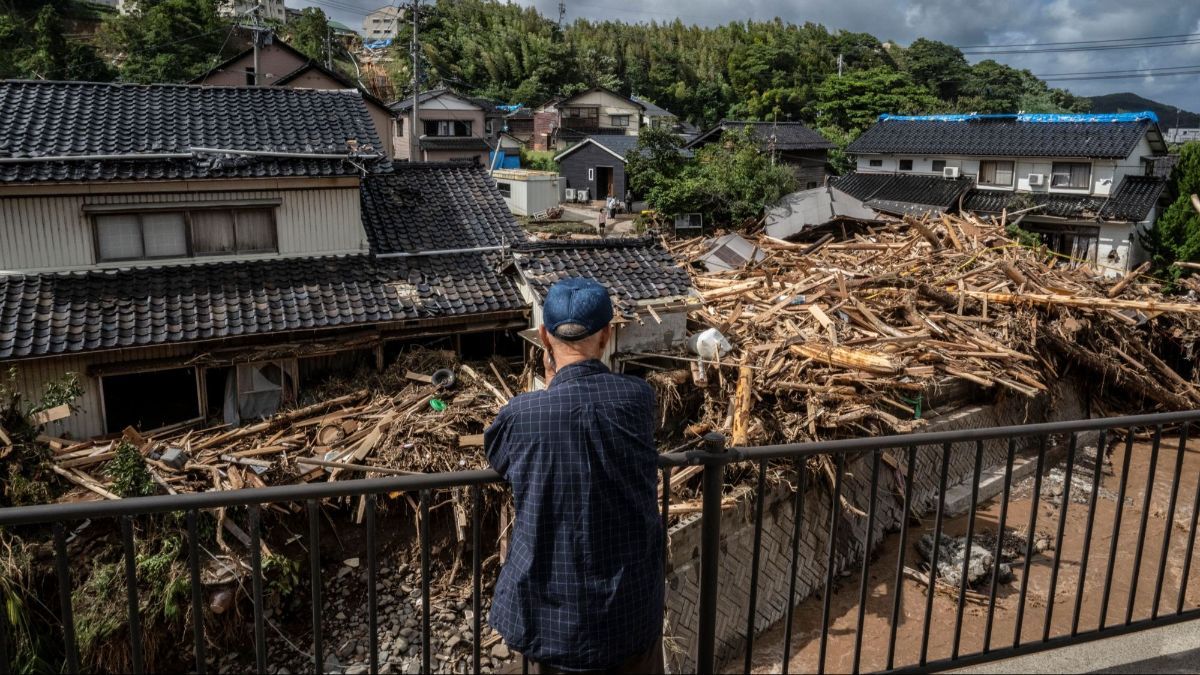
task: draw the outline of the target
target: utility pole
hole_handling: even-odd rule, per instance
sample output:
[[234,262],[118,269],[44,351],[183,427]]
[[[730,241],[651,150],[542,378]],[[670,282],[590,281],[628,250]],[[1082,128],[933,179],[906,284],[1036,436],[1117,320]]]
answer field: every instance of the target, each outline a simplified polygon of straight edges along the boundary
[[561,30],[565,22],[566,12],[566,5],[565,0],[560,0],[558,4],[558,26]]
[[257,2],[252,10],[253,22],[251,29],[253,33],[253,57],[254,85],[259,87],[262,83],[262,78],[260,58],[261,47],[263,43],[263,33],[268,30],[263,24],[261,18],[262,5],[261,2]]
[[411,113],[411,119],[410,142],[411,146],[410,161],[418,161],[420,157],[420,148],[418,127],[419,123],[419,106],[420,60],[418,34],[419,28],[419,0],[412,0],[410,7],[412,14],[412,31],[410,48],[412,59],[412,87],[413,101]]
[[839,53],[837,59],[838,77],[842,77],[844,62],[844,58],[843,54]]
[[327,25],[327,32],[325,38],[325,67],[328,69],[332,69],[332,48],[331,44],[332,40],[332,28]]

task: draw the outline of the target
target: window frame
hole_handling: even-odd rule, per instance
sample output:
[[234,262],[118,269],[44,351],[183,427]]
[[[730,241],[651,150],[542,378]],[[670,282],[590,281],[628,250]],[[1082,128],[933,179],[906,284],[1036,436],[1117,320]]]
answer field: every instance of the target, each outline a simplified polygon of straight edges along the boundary
[[[1093,163],[1089,161],[1053,161],[1051,167],[1049,189],[1054,190],[1058,190],[1078,193],[1083,192],[1091,193],[1093,185],[1094,169]],[[1064,173],[1054,170],[1059,167],[1064,165],[1068,167],[1077,166],[1087,166],[1087,177],[1085,185],[1077,187],[1069,184],[1070,178],[1072,171],[1065,172],[1068,177],[1068,185],[1055,185],[1055,181],[1054,176]]]
[[[1016,160],[980,160],[976,175],[976,186],[988,188],[1010,189],[1014,187],[1016,180]],[[984,166],[989,164],[996,165],[1006,162],[1009,166],[1008,171],[1010,175],[1010,179],[1008,183],[988,182],[983,182]],[[994,176],[998,172],[998,167],[994,167],[992,172]]]
[[628,128],[630,125],[630,115],[626,114],[622,115],[610,115],[610,120],[611,126],[616,127]]
[[931,170],[933,173],[942,174],[944,170],[948,165],[947,160],[941,159],[937,159],[935,160],[931,160]]
[[[279,235],[276,208],[268,205],[238,206],[221,205],[212,207],[170,208],[149,208],[141,209],[101,210],[90,213],[93,244],[93,258],[96,264],[117,263],[135,261],[180,260],[226,256],[279,254]],[[143,255],[136,257],[106,258],[101,255],[101,239],[99,218],[119,215],[132,216],[137,219],[138,229],[141,236]],[[235,250],[209,253],[197,253],[195,249],[194,230],[192,214],[199,211],[223,211],[231,214]],[[152,215],[179,214],[183,217],[185,253],[180,255],[147,256],[143,218]],[[242,251],[238,246],[237,239],[238,212],[266,211],[270,220],[270,225],[272,248]]]
[[877,158],[875,159],[868,159],[868,164],[869,168],[883,168],[883,159]]
[[511,199],[511,192],[512,184],[508,182],[500,181],[496,181],[497,188],[503,198]]
[[[898,161],[897,170],[899,171],[910,172],[914,170],[914,159],[899,159]],[[907,167],[905,166],[907,163]]]

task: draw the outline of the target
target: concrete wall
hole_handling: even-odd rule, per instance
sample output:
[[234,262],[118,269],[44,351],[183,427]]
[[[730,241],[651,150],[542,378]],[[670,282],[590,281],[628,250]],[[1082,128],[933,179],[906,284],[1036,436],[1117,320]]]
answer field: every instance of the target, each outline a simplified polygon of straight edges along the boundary
[[212,262],[235,259],[253,259],[315,254],[340,254],[366,251],[367,242],[361,219],[359,189],[355,187],[296,190],[253,190],[255,181],[247,180],[245,190],[203,191],[203,183],[198,181],[186,183],[193,191],[123,194],[40,196],[0,198],[0,271],[36,272],[171,264],[172,260],[131,261],[97,264],[92,219],[83,209],[88,205],[128,205],[186,202],[236,202],[240,200],[278,199],[281,203],[274,208],[278,234],[278,253],[232,256],[211,256],[177,259],[183,263]]
[[[754,534],[754,503],[748,499],[722,513],[716,646],[717,663],[739,656],[744,646]],[[699,582],[700,517],[694,516],[669,530],[666,630],[670,672],[694,672]],[[763,631],[785,618],[789,583],[794,494],[785,484],[768,490],[764,513],[755,632]],[[925,431],[942,431],[1082,418],[1086,416],[1079,383],[1063,379],[1053,388],[1048,400],[1031,401],[1010,396],[993,405],[969,407],[930,419]],[[798,603],[824,587],[828,554],[831,492],[824,479],[809,474],[804,500],[796,582]],[[835,541],[834,576],[861,563],[865,547],[866,519],[838,511],[838,535]],[[914,470],[913,503],[917,512],[930,513],[936,506],[941,448],[918,448]],[[903,490],[894,473],[881,464],[874,543],[900,527]],[[869,497],[870,459],[868,454],[848,461],[842,493],[849,502],[866,512]],[[947,485],[971,479],[974,459],[974,444],[959,444],[952,447]],[[983,468],[1003,462],[1008,448],[1006,440],[985,442]],[[895,450],[888,454],[906,471],[907,451]],[[1018,441],[1018,453],[1033,448],[1032,440]]]
[[[613,196],[623,200],[626,186],[624,162],[606,150],[589,143],[558,161],[560,174],[567,179],[567,188],[588,188],[590,199],[597,199],[599,194],[597,190],[597,167],[611,167],[613,171]],[[589,169],[593,171],[589,179]]]

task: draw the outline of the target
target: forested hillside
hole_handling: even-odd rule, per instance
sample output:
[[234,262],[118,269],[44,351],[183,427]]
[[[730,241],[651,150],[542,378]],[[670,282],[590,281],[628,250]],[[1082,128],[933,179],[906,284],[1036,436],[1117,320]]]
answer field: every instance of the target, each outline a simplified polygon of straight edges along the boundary
[[[428,10],[421,36],[431,84],[443,83],[513,103],[538,104],[551,97],[597,84],[642,96],[698,124],[709,124],[723,117],[801,120],[854,133],[882,113],[1057,111],[1087,111],[1090,101],[1050,87],[1030,74],[989,60],[971,66],[957,48],[922,38],[906,48],[884,42],[869,34],[829,30],[816,23],[794,24],[782,21],[733,23],[711,28],[686,25],[682,22],[633,24],[579,19],[561,29],[534,9],[483,0],[442,0]],[[399,82],[408,76],[406,59],[398,52],[394,67]],[[839,54],[844,75],[837,77]],[[406,33],[396,43],[407,46]]]
[[1130,92],[1124,92],[1091,97],[1092,112],[1123,112],[1151,110],[1159,117],[1160,125],[1165,129],[1178,126],[1188,128],[1200,127],[1200,114],[1183,110],[1178,110],[1173,106],[1149,99]]

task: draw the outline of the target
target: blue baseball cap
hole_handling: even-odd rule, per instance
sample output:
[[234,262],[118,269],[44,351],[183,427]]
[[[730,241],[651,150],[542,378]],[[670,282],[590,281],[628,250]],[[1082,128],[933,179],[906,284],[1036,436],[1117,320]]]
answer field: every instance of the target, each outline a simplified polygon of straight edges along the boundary
[[604,286],[589,278],[569,277],[553,284],[547,293],[543,305],[543,322],[548,332],[557,338],[568,341],[580,340],[596,333],[610,323],[613,318],[612,303]]

